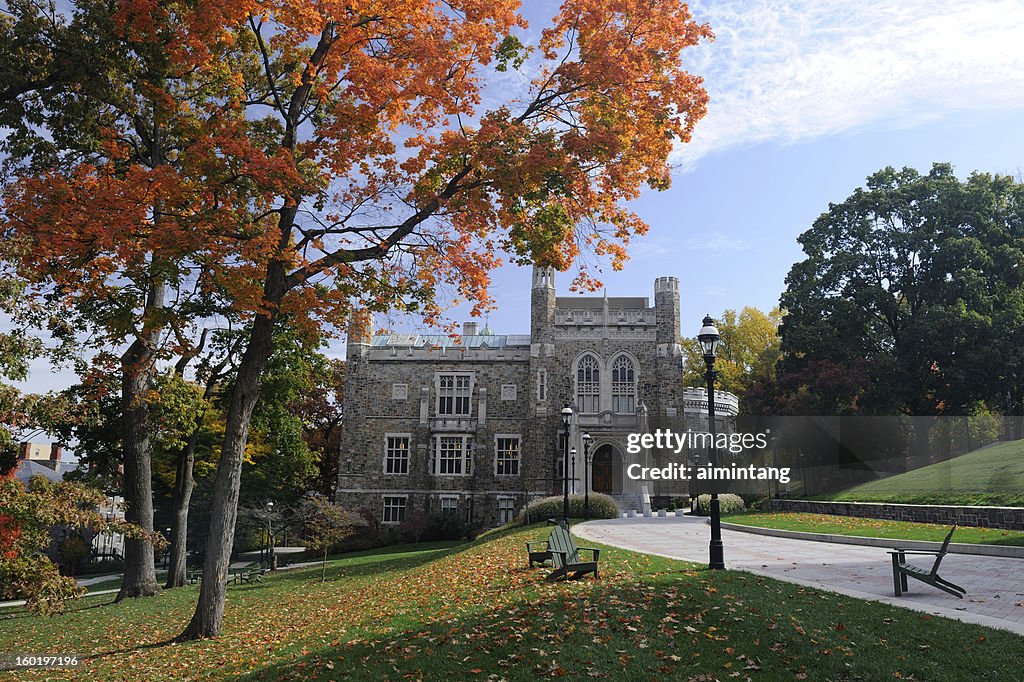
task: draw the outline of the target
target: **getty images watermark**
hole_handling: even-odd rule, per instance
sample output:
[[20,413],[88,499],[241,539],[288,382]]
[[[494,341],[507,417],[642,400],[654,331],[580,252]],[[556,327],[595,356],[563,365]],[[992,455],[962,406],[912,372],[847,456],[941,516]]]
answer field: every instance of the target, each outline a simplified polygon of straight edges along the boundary
[[[768,440],[766,433],[727,433],[715,434],[691,431],[675,432],[670,429],[658,429],[652,433],[632,433],[627,436],[627,453],[636,455],[648,450],[667,451],[679,455],[685,450],[692,452],[705,452],[712,447],[718,451],[730,453],[734,456],[753,450],[765,450]],[[709,462],[702,465],[690,465],[684,462],[671,462],[664,466],[648,467],[638,463],[627,465],[626,474],[631,480],[756,480],[760,481],[775,480],[784,484],[790,482],[790,468],[738,463],[734,461],[726,465],[720,462],[718,467]]]

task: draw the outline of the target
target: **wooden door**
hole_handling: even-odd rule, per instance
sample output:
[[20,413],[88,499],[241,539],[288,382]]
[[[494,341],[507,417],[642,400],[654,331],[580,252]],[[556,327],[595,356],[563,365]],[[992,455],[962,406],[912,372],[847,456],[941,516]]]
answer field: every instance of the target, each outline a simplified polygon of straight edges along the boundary
[[600,448],[594,456],[592,462],[592,491],[600,493],[611,493],[613,484],[613,468],[611,447],[608,444]]

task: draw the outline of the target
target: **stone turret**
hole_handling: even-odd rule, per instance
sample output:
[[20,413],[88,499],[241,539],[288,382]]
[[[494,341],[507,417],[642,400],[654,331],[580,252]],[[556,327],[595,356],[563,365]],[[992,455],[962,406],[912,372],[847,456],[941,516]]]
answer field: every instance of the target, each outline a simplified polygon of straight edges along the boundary
[[533,271],[533,281],[531,295],[531,343],[549,343],[553,341],[553,329],[554,325],[556,296],[554,280],[555,268],[534,266]]
[[656,337],[658,344],[678,344],[680,335],[680,305],[679,280],[675,277],[660,277],[655,280],[655,301],[657,330]]
[[359,309],[352,312],[348,323],[346,353],[348,361],[363,356],[368,348],[372,345],[373,325],[373,317],[369,311]]

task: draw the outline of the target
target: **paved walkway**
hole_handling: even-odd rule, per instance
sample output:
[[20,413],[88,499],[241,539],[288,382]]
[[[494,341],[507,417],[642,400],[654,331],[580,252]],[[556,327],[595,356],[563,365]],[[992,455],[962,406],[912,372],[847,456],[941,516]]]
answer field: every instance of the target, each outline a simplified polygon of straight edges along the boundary
[[[948,554],[942,560],[940,575],[967,589],[966,598],[958,599],[918,581],[909,580],[910,591],[894,598],[890,557],[884,548],[771,537],[723,529],[725,560],[728,569],[740,570],[881,602],[1008,630],[1024,635],[1024,559]],[[573,533],[581,538],[627,549],[707,564],[710,527],[702,517],[676,519],[642,518],[593,521],[573,526]],[[924,567],[930,557],[918,557]]]

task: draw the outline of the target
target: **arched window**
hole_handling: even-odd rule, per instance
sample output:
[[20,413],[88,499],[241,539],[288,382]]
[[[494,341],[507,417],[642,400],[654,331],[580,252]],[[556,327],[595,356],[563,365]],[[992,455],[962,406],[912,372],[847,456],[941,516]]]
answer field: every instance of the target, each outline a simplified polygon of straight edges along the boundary
[[600,411],[600,364],[597,358],[591,355],[586,355],[579,359],[577,367],[576,386],[576,403],[579,413],[595,413]]
[[634,414],[636,407],[636,372],[632,361],[627,355],[619,355],[612,364],[612,411],[621,414]]

